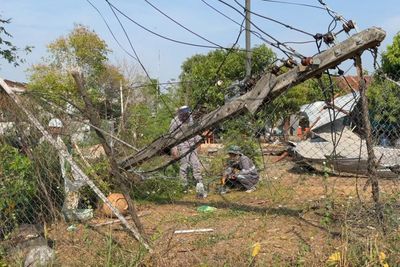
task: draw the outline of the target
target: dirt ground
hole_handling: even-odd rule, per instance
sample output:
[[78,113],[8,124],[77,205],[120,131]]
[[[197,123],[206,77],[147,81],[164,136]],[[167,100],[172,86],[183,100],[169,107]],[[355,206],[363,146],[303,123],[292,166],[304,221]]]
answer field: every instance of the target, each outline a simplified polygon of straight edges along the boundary
[[[366,244],[365,249],[372,247],[367,245],[373,243],[377,251],[385,252],[385,256],[400,265],[399,252],[391,250],[381,237],[381,231],[371,211],[370,189],[362,190],[366,182],[365,178],[327,176],[323,174],[304,172],[295,167],[294,163],[286,160],[273,165],[274,156],[266,157],[267,169],[261,173],[262,179],[256,191],[252,193],[234,191],[222,196],[216,193],[213,186],[209,197],[204,200],[196,199],[193,192],[172,203],[164,204],[145,202],[138,203],[138,209],[149,240],[155,252],[149,254],[118,224],[94,227],[88,225],[110,220],[106,218],[96,218],[87,225],[79,224],[74,231],[67,231],[68,225],[62,223],[49,226],[48,237],[55,241],[57,261],[55,265],[68,266],[326,266],[329,256],[336,252],[342,253],[340,260],[330,266],[358,266],[351,262],[351,248],[355,254],[362,253],[364,248],[354,248],[359,239]],[[393,180],[380,180],[382,200],[398,195],[399,189],[398,182]],[[213,232],[184,234],[174,234],[175,230],[202,229],[211,228]],[[200,212],[196,209],[202,205],[207,205],[217,208],[212,212]],[[257,256],[251,257],[256,243],[260,244],[260,250]],[[394,229],[390,234],[400,241],[399,229]],[[367,266],[381,266],[378,258],[375,263]]]

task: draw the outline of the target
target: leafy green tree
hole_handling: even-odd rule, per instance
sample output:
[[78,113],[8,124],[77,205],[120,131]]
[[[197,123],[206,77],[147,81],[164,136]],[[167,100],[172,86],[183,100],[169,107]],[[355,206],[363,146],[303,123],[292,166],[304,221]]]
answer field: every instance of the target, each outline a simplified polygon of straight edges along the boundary
[[[400,80],[400,32],[394,38],[392,44],[388,45],[387,49],[382,56],[382,68],[375,73],[372,84],[369,87],[367,91],[369,102],[372,125],[376,134],[381,134],[390,135],[397,132],[400,127],[399,119],[400,115],[400,86],[394,82]],[[399,138],[398,134],[394,134],[397,136],[391,136],[394,138]]]
[[135,99],[131,101],[126,114],[127,119],[126,126],[124,133],[125,138],[131,140],[136,147],[142,147],[169,131],[169,125],[178,105],[175,88],[172,84],[170,87],[162,89],[158,87],[156,79],[154,80],[146,86],[135,88]]
[[[242,80],[245,76],[245,52],[240,50],[228,51],[219,49],[210,52],[205,55],[198,54],[187,59],[182,65],[182,71],[180,76],[181,86],[178,91],[179,96],[182,103],[193,106],[199,105],[207,108],[207,110],[211,110],[224,103],[224,97],[227,93],[227,87],[233,82],[237,80]],[[275,60],[275,56],[273,52],[264,45],[253,48],[252,63],[252,73],[261,73],[263,69]],[[223,81],[223,86],[217,86],[216,81]]]
[[79,70],[84,75],[88,94],[103,118],[116,117],[120,115],[119,94],[120,81],[124,82],[123,76],[118,68],[108,63],[108,56],[110,52],[106,43],[93,31],[82,25],[75,25],[75,28],[67,35],[59,38],[48,45],[49,57],[42,63],[32,67],[29,86],[33,93],[49,100],[65,108],[68,102],[80,110],[82,110],[84,106],[81,96],[77,93],[75,81],[70,74],[73,71]]
[[[20,49],[12,43],[9,39],[13,36],[6,30],[5,26],[10,23],[11,23],[11,19],[3,19],[0,15],[0,57],[4,59],[9,63],[13,64],[14,66],[18,66],[19,64],[24,62],[24,59],[20,58],[18,54],[18,52],[22,49]],[[27,46],[22,50],[27,53],[31,52],[32,47],[31,46]]]
[[400,87],[392,82],[384,79],[380,79],[379,77],[375,77],[375,80],[367,90],[367,95],[369,99],[370,109],[372,120],[376,122],[387,123],[397,123],[400,116]]
[[387,50],[382,54],[382,68],[383,72],[387,74],[388,76],[397,81],[400,80],[400,32],[394,36],[392,44],[391,44],[387,46]]

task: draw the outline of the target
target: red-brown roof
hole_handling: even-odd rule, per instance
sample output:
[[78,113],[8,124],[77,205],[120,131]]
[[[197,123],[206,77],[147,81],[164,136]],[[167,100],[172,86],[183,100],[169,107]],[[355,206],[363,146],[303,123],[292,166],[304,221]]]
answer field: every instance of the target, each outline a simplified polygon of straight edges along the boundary
[[[337,86],[341,89],[348,92],[352,91],[352,88],[354,91],[358,91],[359,89],[359,77],[357,76],[344,76],[342,77],[336,77],[334,80]],[[372,76],[364,76],[365,81],[367,86],[372,83]],[[347,83],[346,81],[347,79]]]
[[26,91],[27,87],[27,84],[25,83],[18,82],[5,79],[4,78],[4,82],[15,92],[22,92]]

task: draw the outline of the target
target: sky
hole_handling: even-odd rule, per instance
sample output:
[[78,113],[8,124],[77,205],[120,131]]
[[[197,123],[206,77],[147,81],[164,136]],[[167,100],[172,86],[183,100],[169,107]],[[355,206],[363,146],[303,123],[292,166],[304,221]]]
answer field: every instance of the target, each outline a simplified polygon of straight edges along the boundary
[[[34,46],[32,52],[27,55],[19,53],[27,62],[15,68],[0,58],[0,77],[17,81],[29,81],[29,69],[32,65],[41,63],[47,56],[47,45],[59,37],[67,35],[73,28],[75,24],[83,24],[94,30],[108,45],[112,52],[109,57],[112,63],[119,64],[123,62],[132,66],[138,66],[137,62],[126,54],[117,44],[101,17],[93,7],[85,0],[1,0],[0,13],[2,18],[12,18],[11,24],[5,27],[14,37],[10,40],[19,47]],[[110,2],[132,19],[153,31],[173,39],[195,44],[212,45],[204,39],[226,48],[234,45],[241,27],[210,8],[206,3],[218,10],[240,24],[243,20],[243,15],[218,0],[147,0],[152,4],[187,28],[204,38],[203,39],[189,32],[165,17],[143,0],[110,0]],[[188,58],[196,54],[206,54],[212,48],[195,47],[174,43],[156,36],[142,29],[121,15],[117,13],[142,63],[151,76],[164,82],[179,78],[182,63]],[[359,30],[374,26],[383,28],[387,33],[387,37],[380,47],[380,51],[384,51],[400,28],[400,6],[397,0],[323,0],[328,6],[346,19],[355,21]],[[312,34],[327,32],[331,18],[325,10],[301,6],[270,2],[261,0],[251,0],[251,10],[255,13],[273,18]],[[263,31],[281,42],[304,41],[312,40],[311,36],[293,31],[273,22],[251,15],[252,22]],[[130,46],[117,20],[105,0],[90,0],[100,11],[108,23],[116,38],[126,50],[132,53]],[[303,55],[312,56],[317,52],[315,43],[309,44],[290,44],[290,46]],[[372,56],[364,55],[363,59],[366,70],[373,71]],[[285,0],[290,2],[321,6],[317,0]],[[253,34],[251,41],[253,46],[265,43]],[[245,34],[241,34],[238,45],[245,48]],[[233,0],[224,1],[242,11],[241,7]],[[280,58],[285,57],[278,50],[274,49]],[[341,34],[340,39],[345,39],[347,35]],[[236,0],[244,5],[245,0]],[[252,26],[253,30],[258,31]]]

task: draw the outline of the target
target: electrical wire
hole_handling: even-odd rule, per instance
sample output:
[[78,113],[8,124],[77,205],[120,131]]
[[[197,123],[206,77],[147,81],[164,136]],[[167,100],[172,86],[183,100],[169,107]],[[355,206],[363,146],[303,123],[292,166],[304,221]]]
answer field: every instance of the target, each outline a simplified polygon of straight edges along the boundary
[[311,40],[307,41],[293,41],[283,42],[283,44],[308,44],[313,43],[316,41],[314,40]]
[[[110,6],[113,11],[114,15],[117,17],[115,13],[115,11],[116,10],[121,14],[126,17],[125,15],[120,12],[120,10],[119,10],[108,1],[106,0],[106,1]],[[285,51],[282,50],[279,46],[279,44],[283,44],[275,39],[277,41],[278,45],[278,49],[279,49],[286,54]],[[221,68],[221,67],[224,63],[223,61],[220,67],[219,66],[217,73]],[[121,27],[122,26],[123,28],[122,24],[118,18]],[[133,48],[132,44],[130,41],[131,48]],[[127,34],[125,30],[124,30],[126,37],[127,35]],[[270,37],[267,33],[267,37],[268,35],[271,39],[271,35]],[[243,26],[241,25],[241,30]],[[229,51],[232,51],[232,47],[231,49]],[[240,11],[238,12],[242,15],[240,12]],[[238,10],[236,9],[235,9],[236,11]],[[148,72],[146,71],[145,71],[146,73]],[[219,1],[222,2],[224,1]],[[115,8],[115,10],[113,9]],[[290,47],[289,49],[291,49]],[[229,52],[228,53],[229,56]],[[240,34],[239,35],[240,37]]]
[[219,49],[217,48],[228,50],[230,49],[222,46],[208,45],[197,44],[183,41],[177,40],[158,33],[144,26],[133,19],[114,5],[110,2],[107,0],[105,0],[114,11],[115,12],[116,11],[130,21],[139,27],[148,32],[156,36],[169,41],[180,44],[189,46],[205,48],[214,49]]
[[[141,62],[139,58],[127,33],[122,23],[119,18],[115,12],[113,8],[113,5],[107,0],[106,1],[109,5],[114,15],[118,21],[125,34],[125,35],[128,40],[132,50],[133,50],[137,58],[139,63],[145,72],[149,80],[152,81],[152,80],[144,66]],[[167,104],[160,94],[160,98],[164,104],[171,116],[174,117],[173,113],[172,112]],[[179,128],[181,132],[184,133],[181,127],[179,125],[178,130]],[[172,164],[173,162],[169,163]],[[166,167],[169,165],[165,166]]]
[[[269,34],[264,31],[253,22],[251,20],[250,23],[253,26],[258,30],[276,43],[270,42],[272,41],[264,40],[264,41],[270,45],[278,49],[288,57],[294,56],[299,58],[301,59],[305,57],[299,53],[294,49],[284,44]],[[242,12],[232,5],[223,0],[217,0],[235,11],[245,18],[246,17]],[[281,48],[282,45],[287,51]]]
[[271,0],[261,0],[261,1],[273,3],[276,3],[290,5],[294,5],[299,6],[312,8],[317,9],[324,10],[326,9],[319,6],[307,4],[301,3],[292,2],[288,1]]
[[[176,163],[176,162],[182,158],[195,150],[198,144],[196,143],[195,145],[190,148],[187,152],[179,156],[179,157],[180,158],[171,160],[166,163],[162,165],[146,171],[143,173],[151,173],[165,169],[172,164]],[[235,42],[232,46],[232,47],[225,56],[218,68],[214,76],[217,77],[219,73],[233,49],[235,47],[239,40],[242,32],[243,32],[242,28],[244,21],[244,19],[241,25],[240,23],[240,29],[237,37]],[[205,171],[205,172],[209,174],[210,172],[204,165],[200,160],[200,163]],[[177,129],[183,133],[184,133],[181,127],[181,125],[185,122],[181,122]],[[164,136],[160,136],[159,138],[155,139],[155,141],[158,140]],[[198,101],[195,105],[196,108],[199,104],[199,102]],[[192,114],[195,109],[195,108],[191,111],[190,115],[193,115]],[[204,94],[207,90],[204,90],[203,93]],[[200,99],[202,98],[201,96]]]
[[[231,21],[237,25],[241,26],[242,25],[238,22],[234,20],[225,14],[208,3],[204,0],[201,0],[203,3],[213,10],[227,19]],[[263,38],[259,32],[252,30],[250,30],[251,35],[252,34],[262,41],[268,43],[268,41],[264,38]],[[294,42],[283,42],[283,44],[292,43],[296,43]]]
[[161,10],[149,1],[148,0],[144,0],[146,3],[156,10],[161,14],[166,17],[173,22],[178,25],[182,28],[196,36],[205,41],[209,43],[222,49],[224,49],[224,47],[202,36],[191,30],[187,27],[182,24]]
[[[326,10],[329,15],[335,20],[339,20],[343,22],[341,23],[348,24],[346,23],[350,22],[341,15],[335,11],[330,8],[323,0],[317,0]],[[354,23],[354,28],[356,32],[358,32],[358,28]]]
[[133,52],[136,57],[138,62],[143,70],[150,81],[152,81],[152,80],[147,70],[144,66],[139,58],[137,53],[136,51],[126,30],[111,4],[108,0],[105,0],[109,5],[110,8],[118,22],[120,26],[124,33],[125,37],[126,37],[131,48]]
[[132,58],[137,61],[138,59],[123,47],[121,43],[119,42],[111,28],[103,15],[100,11],[90,0],[86,0],[97,12],[100,16],[108,29],[113,38],[121,49],[128,55]]
[[[283,26],[287,28],[304,34],[309,36],[314,37],[314,34],[307,32],[303,30],[299,29],[275,19],[266,16],[250,10],[248,10],[250,13],[258,17],[265,19]],[[246,7],[236,0],[234,0],[237,5],[238,5],[245,10],[246,10]]]
[[[114,7],[108,0],[104,0],[109,4],[109,6],[113,13],[115,17],[118,21],[120,26],[123,30],[127,39],[131,47],[131,48],[136,56],[140,65],[141,66],[150,82],[152,82],[152,85],[155,85],[155,83],[153,83],[151,78],[148,72],[142,63],[137,54],[135,48],[134,48],[129,36],[126,31],[125,28],[119,18],[114,9]],[[162,96],[161,93],[159,96],[161,100],[165,106],[167,110],[172,117],[174,117],[174,115],[173,113],[167,104],[165,100]]]
[[209,3],[204,0],[201,0],[203,3],[212,9],[216,12],[223,16],[234,23],[240,26],[240,23],[234,20],[222,12],[217,9],[213,6],[209,4]]

